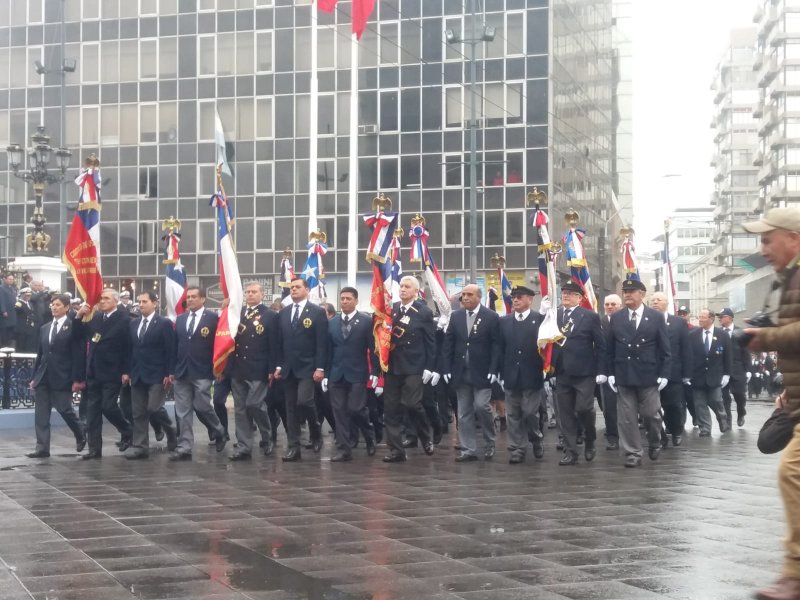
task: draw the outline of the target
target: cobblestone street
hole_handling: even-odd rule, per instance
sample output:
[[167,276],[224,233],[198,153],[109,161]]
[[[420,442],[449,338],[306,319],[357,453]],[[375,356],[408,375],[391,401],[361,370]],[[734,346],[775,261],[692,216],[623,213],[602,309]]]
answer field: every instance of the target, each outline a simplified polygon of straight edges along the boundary
[[233,464],[226,456],[199,442],[192,462],[168,463],[163,447],[147,461],[125,461],[111,445],[116,436],[107,428],[103,461],[77,461],[67,428],[55,430],[52,459],[30,460],[23,453],[33,449],[33,431],[4,431],[0,440],[0,600],[236,599],[271,600],[317,599],[444,600],[673,599],[734,600],[752,597],[754,589],[772,581],[779,572],[783,515],[776,480],[778,457],[761,455],[755,445],[758,430],[770,410],[763,404],[751,407],[745,428],[704,440],[688,430],[683,447],[666,449],[656,464],[646,458],[642,469],[624,469],[622,457],[604,450],[600,439],[595,463],[559,468],[554,433],[548,431],[545,459],[509,466],[501,435],[494,461],[455,464],[452,438],[444,438],[432,459],[413,449],[406,464],[387,465],[358,448],[352,463],[330,464],[332,437],[327,435],[321,457],[304,450],[302,463],[282,464],[278,455]]

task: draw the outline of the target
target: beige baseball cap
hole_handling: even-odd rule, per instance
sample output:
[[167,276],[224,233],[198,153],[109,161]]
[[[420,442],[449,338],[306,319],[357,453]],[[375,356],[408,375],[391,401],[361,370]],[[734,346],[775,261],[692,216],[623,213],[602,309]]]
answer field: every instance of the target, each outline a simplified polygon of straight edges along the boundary
[[780,207],[771,209],[759,220],[741,224],[744,230],[750,233],[760,234],[779,229],[796,232],[800,232],[800,208],[796,207]]

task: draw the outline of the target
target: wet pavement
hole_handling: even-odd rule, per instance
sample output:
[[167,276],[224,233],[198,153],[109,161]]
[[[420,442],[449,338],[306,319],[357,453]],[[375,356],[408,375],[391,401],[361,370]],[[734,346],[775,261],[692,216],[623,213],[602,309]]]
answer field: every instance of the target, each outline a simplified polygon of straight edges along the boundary
[[278,456],[231,464],[223,455],[199,443],[192,462],[169,463],[163,448],[147,461],[126,461],[110,443],[117,437],[107,430],[105,456],[101,461],[77,461],[68,429],[55,429],[51,459],[28,460],[23,454],[33,449],[33,431],[4,431],[0,440],[0,600],[235,599],[270,600],[469,600],[658,599],[734,600],[752,597],[753,590],[774,580],[780,567],[783,514],[776,484],[777,456],[762,456],[755,447],[758,428],[770,413],[768,405],[751,406],[745,428],[702,440],[688,430],[683,447],[666,449],[655,464],[646,459],[641,469],[623,469],[622,458],[599,445],[595,463],[559,468],[553,432],[548,433],[545,458],[511,466],[502,448],[491,462],[453,463],[453,438],[443,440],[433,458],[413,449],[406,464],[382,464],[382,448],[370,459],[361,445],[352,463],[329,463],[333,437],[327,435],[321,456],[304,450],[302,463],[282,464]]

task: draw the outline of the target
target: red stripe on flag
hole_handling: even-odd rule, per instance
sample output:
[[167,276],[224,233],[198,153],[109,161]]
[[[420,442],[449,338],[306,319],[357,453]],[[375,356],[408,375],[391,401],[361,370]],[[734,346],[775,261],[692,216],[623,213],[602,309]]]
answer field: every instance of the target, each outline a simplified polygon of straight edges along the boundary
[[332,13],[334,10],[338,0],[317,0],[318,5],[318,9],[325,12]]
[[356,34],[358,40],[360,40],[366,27],[369,17],[373,10],[375,5],[375,0],[352,0],[352,32]]
[[62,260],[72,275],[79,293],[87,304],[93,306],[99,301],[103,288],[103,279],[98,267],[99,249],[91,238],[80,216],[77,212],[73,219],[65,246]]

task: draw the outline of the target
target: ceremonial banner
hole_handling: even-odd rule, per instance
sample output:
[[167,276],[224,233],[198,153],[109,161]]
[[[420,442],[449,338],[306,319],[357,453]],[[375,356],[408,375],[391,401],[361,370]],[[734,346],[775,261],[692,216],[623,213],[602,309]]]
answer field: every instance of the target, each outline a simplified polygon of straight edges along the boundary
[[300,276],[307,282],[309,289],[309,300],[318,305],[327,300],[327,297],[323,280],[325,276],[322,258],[327,252],[326,235],[323,231],[318,230],[309,234],[309,242],[307,245],[308,253],[308,257]]
[[664,291],[667,297],[668,314],[675,314],[676,309],[675,304],[676,296],[677,292],[671,264],[670,249],[670,230],[671,222],[668,218],[664,223],[665,235],[665,244],[663,253],[662,276],[664,283]]
[[71,273],[80,294],[86,303],[93,307],[99,300],[104,286],[101,271],[100,256],[99,223],[101,198],[100,193],[101,184],[100,171],[100,162],[93,153],[85,161],[85,167],[74,181],[80,188],[78,205],[63,251],[62,261]]
[[296,277],[291,260],[291,249],[287,247],[282,258],[280,268],[280,278],[279,285],[282,289],[281,298],[281,304],[284,306],[291,304],[290,291],[290,285],[292,280]]
[[424,276],[434,303],[439,310],[440,318],[439,326],[446,330],[452,312],[452,308],[444,284],[428,246],[429,233],[425,227],[426,220],[418,213],[411,221],[411,227],[409,233],[411,240],[411,262],[423,262]]
[[166,306],[166,315],[171,321],[175,322],[178,315],[182,314],[185,310],[184,304],[186,299],[187,277],[180,259],[179,248],[180,234],[177,230],[181,222],[171,217],[165,221],[161,228],[168,231],[162,238],[165,243],[165,257],[162,262],[166,267],[164,294]]
[[578,216],[574,210],[570,209],[565,216],[569,227],[562,240],[564,248],[566,252],[567,264],[570,268],[573,281],[581,287],[584,293],[581,307],[597,312],[597,301],[592,284],[582,243],[586,231],[576,228]]
[[635,248],[633,243],[634,231],[631,227],[624,227],[619,231],[623,238],[621,252],[623,256],[623,264],[626,279],[635,280],[640,280],[640,276],[636,259]]

